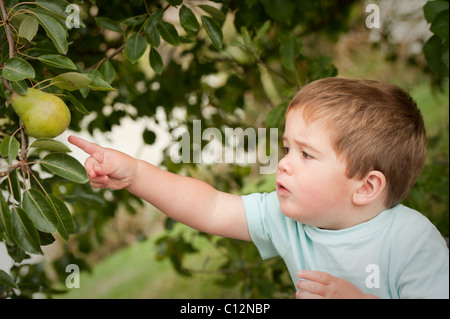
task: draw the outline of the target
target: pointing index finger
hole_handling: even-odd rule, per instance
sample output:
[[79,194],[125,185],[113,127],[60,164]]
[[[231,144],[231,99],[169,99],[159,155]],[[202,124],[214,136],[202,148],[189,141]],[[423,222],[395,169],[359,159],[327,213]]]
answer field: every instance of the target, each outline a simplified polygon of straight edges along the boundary
[[103,157],[104,149],[100,146],[94,143],[89,142],[81,138],[74,136],[69,136],[68,141],[72,144],[76,146],[88,154],[92,156],[98,160],[99,162]]

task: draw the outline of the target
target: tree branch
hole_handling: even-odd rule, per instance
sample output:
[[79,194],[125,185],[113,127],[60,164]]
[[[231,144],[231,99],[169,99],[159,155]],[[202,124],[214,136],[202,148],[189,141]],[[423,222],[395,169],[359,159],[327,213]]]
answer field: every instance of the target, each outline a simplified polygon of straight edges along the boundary
[[[10,20],[7,14],[4,0],[0,0],[0,9],[4,20],[6,33],[9,46],[9,58],[14,57],[16,48],[13,36],[10,25]],[[23,170],[27,170],[30,168],[26,167],[27,159],[27,142],[24,130],[25,130],[22,120],[20,119],[19,123],[20,127],[21,137],[21,147],[20,162],[20,166]],[[13,94],[13,91],[10,86],[9,86],[5,77],[3,77],[3,81],[7,89]]]
[[4,20],[6,33],[9,46],[9,58],[15,57],[14,56],[15,48],[15,44],[11,30],[10,25],[10,19],[8,19],[8,14],[7,14],[5,5],[4,0],[0,0],[0,9]]
[[261,65],[265,68],[270,72],[276,75],[282,79],[288,84],[298,89],[298,86],[287,78],[282,74],[266,64],[266,63],[259,58],[257,61],[257,63]]
[[0,178],[4,177],[8,175],[16,169],[20,167],[20,163],[18,163],[14,165],[8,168],[8,169],[4,171],[0,171]]
[[124,50],[125,46],[125,44],[123,44],[118,48],[115,51],[109,55],[105,57],[95,64],[85,69],[87,70],[92,69],[96,69],[102,65],[105,62],[111,59]]
[[12,93],[14,92],[11,87],[10,87],[8,82],[7,81],[5,77],[3,77],[3,82],[5,86],[8,90],[9,91]]

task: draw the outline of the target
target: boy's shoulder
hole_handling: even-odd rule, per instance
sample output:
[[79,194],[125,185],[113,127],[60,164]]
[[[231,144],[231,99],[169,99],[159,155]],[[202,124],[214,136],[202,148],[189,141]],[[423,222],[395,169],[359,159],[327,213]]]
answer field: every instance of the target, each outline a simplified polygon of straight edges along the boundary
[[390,215],[392,231],[394,238],[401,238],[403,243],[409,242],[412,245],[418,245],[439,244],[445,243],[445,240],[434,224],[423,214],[409,207],[400,204],[385,211]]
[[408,227],[410,231],[416,229],[424,230],[424,228],[437,229],[432,223],[425,215],[418,211],[406,206],[402,204],[396,206],[385,211],[391,215],[394,223],[399,224],[404,228]]

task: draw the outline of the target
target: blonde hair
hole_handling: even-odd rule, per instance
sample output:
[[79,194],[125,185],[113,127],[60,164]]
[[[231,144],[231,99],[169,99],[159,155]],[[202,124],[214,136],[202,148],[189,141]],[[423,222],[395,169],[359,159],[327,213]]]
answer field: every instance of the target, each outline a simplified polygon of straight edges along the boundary
[[293,108],[301,108],[306,122],[314,121],[319,119],[324,120],[330,132],[331,143],[337,155],[343,157],[347,165],[347,178],[363,179],[371,170],[381,171],[385,176],[387,181],[387,193],[385,201],[386,208],[392,207],[400,203],[409,193],[421,172],[424,165],[426,154],[426,134],[422,115],[416,104],[409,94],[395,86],[375,81],[336,77],[317,80],[303,87],[296,95],[291,102],[286,113]]

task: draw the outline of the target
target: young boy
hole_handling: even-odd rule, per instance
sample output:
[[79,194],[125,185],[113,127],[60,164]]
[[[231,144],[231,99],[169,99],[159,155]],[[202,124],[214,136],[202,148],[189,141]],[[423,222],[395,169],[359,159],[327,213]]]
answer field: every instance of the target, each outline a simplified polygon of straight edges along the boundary
[[289,105],[283,139],[286,155],[280,160],[276,176],[276,192],[241,196],[221,192],[201,181],[173,174],[114,150],[108,149],[72,136],[68,140],[91,155],[86,161],[85,166],[92,186],[98,188],[125,189],[147,201],[172,218],[201,231],[221,236],[254,242],[264,259],[279,255],[284,259],[297,290],[296,298],[449,298],[449,253],[445,242],[435,227],[420,213],[399,204],[406,197],[423,168],[426,151],[426,138],[422,116],[414,101],[399,88],[379,82],[341,78],[327,78],[310,83],[300,90]]

